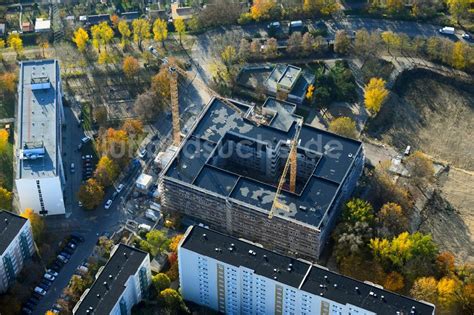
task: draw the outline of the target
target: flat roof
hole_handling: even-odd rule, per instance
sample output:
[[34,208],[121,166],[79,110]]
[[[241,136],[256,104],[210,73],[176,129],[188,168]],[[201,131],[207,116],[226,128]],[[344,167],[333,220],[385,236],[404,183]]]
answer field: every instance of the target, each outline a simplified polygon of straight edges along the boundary
[[[17,121],[18,138],[16,147],[18,157],[26,145],[34,143],[44,147],[44,155],[42,158],[30,159],[17,158],[17,179],[26,178],[40,178],[57,176],[57,171],[59,158],[57,150],[60,139],[58,139],[60,126],[59,124],[60,110],[57,103],[58,99],[59,81],[59,65],[57,60],[37,60],[33,61],[24,61],[20,63],[18,110]],[[42,87],[37,89],[38,85]]]
[[433,305],[415,300],[328,270],[321,266],[270,251],[249,242],[226,235],[219,232],[198,226],[192,226],[186,234],[181,247],[204,256],[209,257],[236,267],[243,267],[253,270],[256,274],[302,290],[315,295],[322,295],[331,300],[344,305],[349,304],[380,314],[410,314],[411,310],[415,310],[414,314],[423,315],[433,314],[434,310]]
[[[276,113],[268,126],[262,125],[256,126],[225,105],[217,99],[212,99],[187,138],[183,141],[178,153],[165,171],[164,177],[174,179],[208,191],[217,195],[254,206],[266,211],[270,211],[277,184],[278,178],[272,183],[264,181],[253,172],[241,167],[234,169],[220,165],[214,159],[218,154],[218,149],[230,138],[242,139],[255,145],[260,144],[260,149],[275,148],[279,146],[285,146],[288,140],[293,138],[296,128],[296,120],[300,118],[294,114],[295,106],[289,103],[268,99],[263,108]],[[300,133],[299,153],[311,154],[315,164],[314,170],[305,181],[298,184],[296,194],[283,189],[281,201],[289,206],[290,212],[279,212],[277,215],[294,219],[311,225],[318,226],[324,214],[330,207],[346,175],[362,146],[360,141],[339,136],[304,124]]]
[[10,244],[17,235],[27,221],[27,219],[8,211],[4,210],[0,210],[0,255],[3,255],[5,251]]
[[[86,296],[82,299],[74,314],[90,314],[86,311],[92,307],[93,314],[110,314],[110,313],[125,289],[125,285],[129,278],[136,273],[148,254],[148,253],[124,244],[119,244],[114,253],[110,258],[97,278],[92,285]],[[106,281],[107,286],[103,285]]]

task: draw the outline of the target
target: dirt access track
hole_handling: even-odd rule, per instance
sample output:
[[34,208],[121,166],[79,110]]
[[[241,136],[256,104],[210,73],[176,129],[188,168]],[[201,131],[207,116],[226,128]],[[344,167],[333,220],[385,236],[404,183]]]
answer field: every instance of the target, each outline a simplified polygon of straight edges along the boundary
[[424,70],[413,70],[404,73],[399,77],[390,98],[384,106],[379,114],[368,126],[367,134],[395,147],[402,153],[408,144],[415,150],[420,150],[450,166],[439,178],[435,193],[423,211],[423,221],[419,230],[431,233],[441,250],[449,250],[457,256],[459,263],[474,262],[474,132],[474,78],[468,82],[446,77]]

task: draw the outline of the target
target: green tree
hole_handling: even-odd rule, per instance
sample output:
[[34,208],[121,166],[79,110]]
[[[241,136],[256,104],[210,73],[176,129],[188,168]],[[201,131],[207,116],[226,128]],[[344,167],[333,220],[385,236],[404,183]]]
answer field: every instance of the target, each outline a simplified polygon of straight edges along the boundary
[[164,243],[167,241],[167,237],[163,231],[156,230],[152,230],[146,234],[146,240],[155,248],[160,250],[160,252],[163,248]]
[[371,226],[374,222],[375,218],[374,211],[372,205],[368,202],[359,198],[355,198],[348,201],[345,206],[343,212],[343,220],[346,222],[356,223],[357,222],[366,222]]
[[138,44],[139,49],[142,50],[142,42],[147,39],[151,37],[150,29],[150,25],[148,21],[144,19],[134,19],[132,23],[133,33],[134,37],[134,41]]
[[92,178],[88,180],[84,184],[80,186],[78,193],[78,200],[82,203],[84,208],[91,210],[98,206],[102,201],[104,197],[104,191],[102,186],[94,179]]
[[330,122],[329,127],[329,131],[330,131],[343,136],[352,138],[356,138],[357,134],[356,125],[354,121],[351,118],[347,117],[338,117]]
[[176,290],[169,288],[166,289],[160,292],[160,296],[164,301],[167,307],[174,309],[176,309],[180,307],[184,304],[183,300],[181,296]]
[[237,59],[237,54],[236,50],[233,46],[229,45],[225,47],[221,54],[221,57],[222,61],[228,70],[236,61]]
[[157,18],[153,24],[153,28],[154,40],[157,41],[161,42],[161,43],[164,48],[164,41],[167,39],[168,35],[167,22],[164,20]]
[[401,45],[401,40],[399,35],[390,31],[386,31],[381,34],[381,37],[383,41],[386,45],[388,53],[391,53],[390,49],[399,49]]
[[158,274],[152,277],[152,283],[158,292],[160,292],[170,287],[171,282],[169,278],[166,274],[162,273],[158,273]]
[[183,19],[182,18],[178,18],[173,21],[173,22],[175,29],[179,36],[179,41],[181,45],[182,36],[186,31],[186,25]]

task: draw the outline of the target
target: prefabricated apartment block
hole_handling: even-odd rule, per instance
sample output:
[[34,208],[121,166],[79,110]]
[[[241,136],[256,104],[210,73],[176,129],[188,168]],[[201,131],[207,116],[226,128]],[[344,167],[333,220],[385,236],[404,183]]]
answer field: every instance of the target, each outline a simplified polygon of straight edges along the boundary
[[[290,139],[294,137],[299,116],[295,115],[296,105],[270,98],[261,106],[261,114],[266,120],[266,124],[256,125],[217,99],[212,99],[181,145],[176,155],[163,171],[161,178],[162,200],[163,209],[168,212],[177,211],[220,231],[261,243],[268,248],[282,252],[289,252],[300,257],[318,258],[329,237],[339,213],[340,206],[351,194],[363,169],[364,153],[361,142],[336,135],[304,124],[299,135],[296,192],[291,194],[285,186],[279,198],[280,202],[287,205],[289,209],[277,211],[272,219],[268,218],[280,177],[288,155]],[[233,102],[249,115],[256,112],[254,107],[241,103]]]
[[63,195],[63,187],[65,180],[62,159],[62,125],[64,118],[62,99],[62,92],[58,60],[37,60],[35,61],[23,61],[20,65],[20,70],[18,92],[18,103],[16,127],[16,145],[15,149],[16,161],[16,173],[15,183],[21,209],[29,208],[42,215],[50,215],[65,214]]

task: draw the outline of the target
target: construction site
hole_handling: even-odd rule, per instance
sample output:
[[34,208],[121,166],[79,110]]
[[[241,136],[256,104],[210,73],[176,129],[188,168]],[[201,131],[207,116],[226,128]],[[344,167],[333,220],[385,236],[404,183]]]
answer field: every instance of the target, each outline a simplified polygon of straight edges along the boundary
[[176,153],[163,171],[161,178],[162,204],[165,211],[169,213],[177,212],[190,217],[197,222],[238,237],[245,237],[274,250],[312,259],[317,259],[328,241],[342,202],[350,196],[362,171],[364,163],[364,153],[362,143],[302,124],[302,118],[295,114],[296,105],[269,97],[264,104],[259,106],[213,97],[185,138],[180,143],[180,135],[175,135]]

